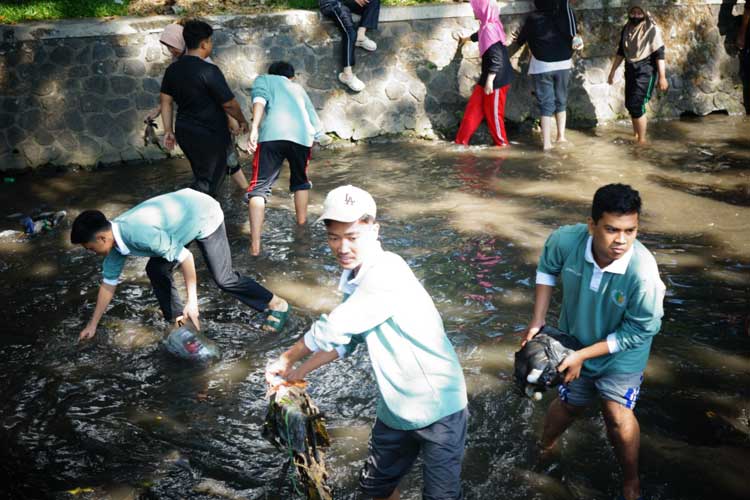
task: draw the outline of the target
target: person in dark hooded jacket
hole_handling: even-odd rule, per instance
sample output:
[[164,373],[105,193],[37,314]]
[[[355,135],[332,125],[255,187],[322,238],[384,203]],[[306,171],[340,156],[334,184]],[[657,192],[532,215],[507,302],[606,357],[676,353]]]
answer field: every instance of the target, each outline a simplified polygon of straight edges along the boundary
[[[528,44],[531,55],[528,73],[532,78],[534,91],[541,117],[541,124],[543,143],[543,149],[547,150],[552,148],[552,118],[554,114],[557,126],[556,142],[567,142],[565,136],[567,98],[572,62],[576,20],[567,0],[534,0],[536,10],[529,15],[515,40],[519,45]],[[576,47],[580,48],[581,44],[579,39]]]

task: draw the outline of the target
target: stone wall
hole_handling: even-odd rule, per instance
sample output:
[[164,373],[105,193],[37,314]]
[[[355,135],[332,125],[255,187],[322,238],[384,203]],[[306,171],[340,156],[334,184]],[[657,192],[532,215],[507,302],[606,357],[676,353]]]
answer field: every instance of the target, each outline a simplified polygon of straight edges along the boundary
[[[477,26],[466,3],[439,6],[383,9],[380,30],[373,35],[380,48],[374,53],[358,52],[357,74],[368,84],[366,91],[354,95],[337,82],[340,35],[333,25],[314,12],[298,11],[255,16],[222,16],[209,19],[216,28],[213,59],[223,70],[247,114],[250,110],[249,94],[255,76],[264,72],[271,61],[282,59],[292,62],[329,132],[347,140],[360,140],[384,134],[411,134],[424,137],[450,137],[456,132],[466,101],[479,72],[479,54],[475,43],[459,48],[452,35],[456,30],[468,34]],[[162,28],[174,19],[165,16],[153,18],[130,18],[114,21],[68,21],[2,27],[3,35],[0,50],[0,170],[16,170],[48,164],[86,166],[165,157],[157,147],[142,145],[143,116],[157,105],[161,77],[169,62],[157,41]],[[685,113],[703,115],[719,110],[742,113],[740,83],[733,43],[742,7],[729,0],[704,0],[688,2],[647,1],[664,31],[668,54],[669,93],[652,101],[650,113],[658,117],[675,117]],[[619,0],[578,0],[576,6],[586,47],[576,58],[569,105],[571,125],[589,126],[625,116],[621,73],[614,87],[605,82],[625,13]],[[532,121],[534,110],[527,76],[528,50],[513,53],[517,76],[508,96],[506,115],[511,127]],[[500,2],[507,32],[517,29],[531,8],[530,2]]]

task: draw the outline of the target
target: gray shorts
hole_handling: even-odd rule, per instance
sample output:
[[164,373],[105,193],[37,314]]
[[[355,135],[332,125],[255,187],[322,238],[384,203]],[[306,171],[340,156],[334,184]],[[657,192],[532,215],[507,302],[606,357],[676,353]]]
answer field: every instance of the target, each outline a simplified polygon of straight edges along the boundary
[[559,397],[563,401],[573,406],[584,407],[589,405],[598,398],[610,400],[618,403],[628,409],[634,409],[640,392],[640,387],[643,380],[643,372],[603,375],[595,378],[583,376],[567,384],[561,384],[558,388]]
[[570,69],[542,73],[531,75],[533,80],[535,94],[541,116],[551,116],[558,113],[566,111],[568,92],[568,87],[571,71]]
[[388,427],[378,419],[373,427],[370,443],[369,457],[365,463],[360,476],[360,488],[368,497],[385,498],[389,497],[412,466],[417,457],[421,454],[423,465],[423,500],[461,500],[463,497],[460,478],[467,429],[468,409],[464,409],[442,418],[427,427],[413,430],[399,430]]

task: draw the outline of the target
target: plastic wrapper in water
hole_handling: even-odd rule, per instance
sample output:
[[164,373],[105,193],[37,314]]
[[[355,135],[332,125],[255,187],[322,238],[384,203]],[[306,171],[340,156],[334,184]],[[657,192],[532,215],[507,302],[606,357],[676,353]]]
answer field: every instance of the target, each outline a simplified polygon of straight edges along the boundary
[[197,363],[210,363],[220,358],[220,353],[218,348],[215,343],[209,340],[197,331],[191,323],[187,323],[173,330],[164,340],[163,344],[167,351],[178,358]]

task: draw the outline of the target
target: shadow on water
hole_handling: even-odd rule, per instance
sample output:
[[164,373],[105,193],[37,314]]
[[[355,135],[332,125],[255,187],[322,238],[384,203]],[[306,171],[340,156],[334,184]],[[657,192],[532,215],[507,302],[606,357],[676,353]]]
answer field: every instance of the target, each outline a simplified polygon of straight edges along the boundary
[[[748,188],[746,119],[714,117],[705,120],[658,123],[652,128],[654,143],[646,149],[628,144],[629,124],[570,134],[571,145],[545,154],[523,145],[504,150],[431,143],[366,144],[353,149],[317,152],[312,163],[311,220],[320,213],[327,189],[350,182],[370,190],[378,201],[384,247],[403,255],[435,300],[464,367],[469,391],[471,420],[463,474],[467,499],[607,499],[616,496],[620,475],[599,415],[593,411],[564,435],[562,459],[548,471],[535,470],[535,448],[549,396],[540,404],[518,397],[511,384],[512,356],[531,311],[535,262],[545,238],[557,225],[585,221],[593,191],[607,182],[629,182],[640,190],[645,202],[640,239],[655,253],[668,292],[662,333],[656,338],[637,412],[642,427],[642,476],[647,496],[659,499],[744,498],[745,471],[741,467],[750,460],[750,378],[747,371],[750,258],[750,208],[740,193]],[[329,311],[340,299],[334,291],[339,278],[319,225],[295,230],[292,199],[285,194],[287,173],[277,184],[267,211],[262,258],[249,257],[246,207],[228,182],[222,201],[236,269],[255,277],[294,304],[296,313],[290,328],[278,337],[260,332],[260,317],[217,291],[197,255],[201,309],[205,331],[221,347],[223,361],[205,370],[186,367],[169,358],[158,345],[166,329],[149,288],[142,258],[129,261],[112,305],[92,342],[79,346],[76,336],[93,310],[101,260],[68,244],[69,221],[82,209],[96,207],[112,217],[145,198],[188,184],[191,172],[182,160],[52,176],[32,175],[0,187],[2,215],[44,207],[70,211],[64,227],[28,241],[22,238],[0,238],[0,264],[2,312],[0,403],[0,496],[19,498],[66,498],[65,490],[89,486],[95,491],[81,498],[208,498],[216,483],[244,498],[291,498],[292,490],[275,491],[284,458],[259,436],[266,405],[262,375],[266,360],[288,347],[319,313]],[[366,454],[369,431],[374,416],[376,390],[366,354],[361,351],[310,376],[311,393],[327,416],[334,440],[327,458],[337,498],[356,498],[357,473]],[[404,499],[420,498],[421,478],[416,470],[402,482]],[[0,229],[11,229],[15,221],[2,217]],[[560,310],[556,299],[550,315]]]

